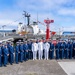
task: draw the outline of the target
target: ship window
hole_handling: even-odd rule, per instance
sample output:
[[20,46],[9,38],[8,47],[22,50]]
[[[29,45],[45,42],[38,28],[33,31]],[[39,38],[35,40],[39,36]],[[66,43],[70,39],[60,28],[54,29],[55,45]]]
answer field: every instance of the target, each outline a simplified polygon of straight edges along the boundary
[[33,22],[33,25],[37,25],[37,22]]

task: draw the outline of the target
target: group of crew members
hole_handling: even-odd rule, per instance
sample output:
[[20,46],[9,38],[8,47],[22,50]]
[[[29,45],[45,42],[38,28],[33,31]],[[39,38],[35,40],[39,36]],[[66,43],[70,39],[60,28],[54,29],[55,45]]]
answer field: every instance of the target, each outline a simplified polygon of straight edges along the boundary
[[23,41],[19,40],[18,43],[17,41],[15,47],[14,44],[11,42],[6,42],[5,44],[1,43],[0,44],[0,67],[2,67],[4,65],[6,68],[7,64],[11,63],[9,64],[13,65],[13,63],[19,64],[17,63],[21,62],[22,63],[24,61],[26,61],[30,59],[33,60],[38,60],[36,59],[40,60],[45,59],[43,60],[55,59],[53,58],[58,59],[70,59],[75,58],[75,41],[71,42],[72,41],[68,41],[58,40],[56,44],[53,43],[52,40],[35,40]]

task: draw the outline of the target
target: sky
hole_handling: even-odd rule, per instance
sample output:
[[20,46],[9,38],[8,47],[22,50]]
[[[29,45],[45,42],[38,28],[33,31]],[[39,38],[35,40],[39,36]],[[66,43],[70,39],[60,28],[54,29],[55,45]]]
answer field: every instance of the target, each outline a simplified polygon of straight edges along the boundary
[[[31,22],[34,21],[36,21],[37,19],[37,15],[38,13],[38,21],[40,21],[40,22],[45,24],[44,21],[45,19],[49,18],[51,20],[55,20],[53,21],[55,22],[50,24],[50,29],[54,31],[75,31],[75,0],[0,0],[0,29],[3,29],[3,25],[5,25],[4,29],[17,29],[17,27],[20,21],[21,22],[24,24],[26,24],[26,19],[25,19],[23,14],[24,12],[22,11],[25,11],[29,13],[30,15],[31,13]],[[46,28],[47,27],[41,24],[38,24],[38,25],[40,28],[41,29],[45,30]]]

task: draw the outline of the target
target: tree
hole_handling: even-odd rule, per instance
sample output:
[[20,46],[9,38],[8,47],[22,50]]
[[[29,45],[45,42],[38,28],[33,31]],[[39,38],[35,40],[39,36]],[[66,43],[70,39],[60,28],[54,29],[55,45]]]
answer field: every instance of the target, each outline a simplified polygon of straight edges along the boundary
[[14,30],[13,28],[12,32],[16,32],[15,28]]

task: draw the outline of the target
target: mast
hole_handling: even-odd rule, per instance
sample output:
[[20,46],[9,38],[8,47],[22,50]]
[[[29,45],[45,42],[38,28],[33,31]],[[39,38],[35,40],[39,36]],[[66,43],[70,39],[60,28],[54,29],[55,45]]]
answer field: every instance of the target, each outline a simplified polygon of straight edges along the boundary
[[23,14],[26,18],[27,16],[27,25],[31,24],[30,23],[30,19],[31,15],[25,11],[24,10],[24,14]]

